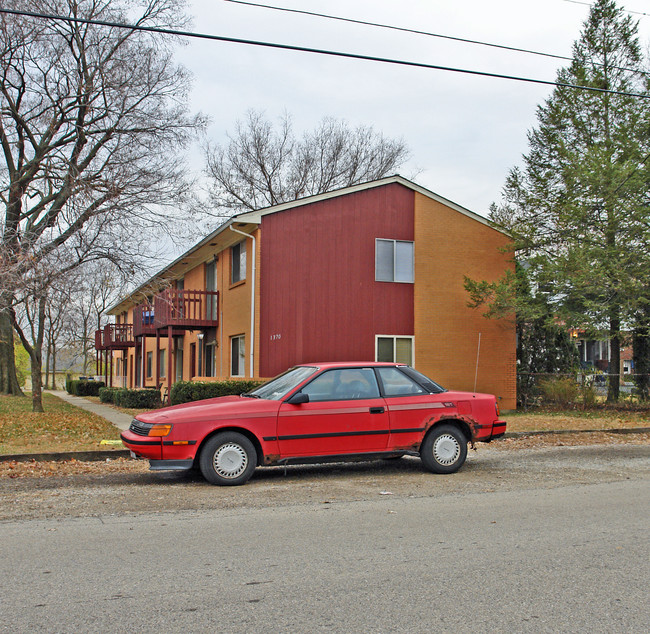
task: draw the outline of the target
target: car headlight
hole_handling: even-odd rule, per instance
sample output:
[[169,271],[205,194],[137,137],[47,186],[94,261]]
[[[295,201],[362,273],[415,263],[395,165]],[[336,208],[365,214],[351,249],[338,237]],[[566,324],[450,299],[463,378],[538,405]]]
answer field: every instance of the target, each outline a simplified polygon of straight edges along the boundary
[[172,428],[172,424],[153,424],[151,428],[150,428],[148,432],[148,436],[161,437],[167,436],[170,432]]

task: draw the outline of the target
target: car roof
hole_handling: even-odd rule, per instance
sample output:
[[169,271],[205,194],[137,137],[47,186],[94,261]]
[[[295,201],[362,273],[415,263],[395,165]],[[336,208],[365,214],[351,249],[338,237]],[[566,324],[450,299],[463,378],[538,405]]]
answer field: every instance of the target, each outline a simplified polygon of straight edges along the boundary
[[407,365],[403,363],[387,362],[365,361],[359,361],[357,362],[324,362],[304,363],[298,364],[298,367],[317,367],[320,369],[343,368],[376,367],[390,367],[403,366]]

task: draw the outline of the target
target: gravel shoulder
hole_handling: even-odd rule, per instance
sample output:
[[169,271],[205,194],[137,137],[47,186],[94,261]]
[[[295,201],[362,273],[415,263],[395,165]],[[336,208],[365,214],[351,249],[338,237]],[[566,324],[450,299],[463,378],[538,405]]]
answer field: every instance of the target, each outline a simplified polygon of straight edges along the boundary
[[207,484],[198,473],[150,472],[147,462],[119,458],[92,463],[78,461],[9,463],[0,464],[0,522],[53,518],[166,513],[184,510],[271,508],[292,505],[329,505],[345,501],[367,500],[386,495],[393,499],[426,497],[520,489],[534,489],[617,481],[632,478],[650,481],[650,433],[615,435],[601,431],[596,434],[556,435],[501,440],[487,445],[479,444],[476,451],[470,451],[467,462],[459,472],[450,476],[440,476],[424,472],[419,459],[406,457],[399,460],[339,464],[260,468],[244,487],[215,487]]

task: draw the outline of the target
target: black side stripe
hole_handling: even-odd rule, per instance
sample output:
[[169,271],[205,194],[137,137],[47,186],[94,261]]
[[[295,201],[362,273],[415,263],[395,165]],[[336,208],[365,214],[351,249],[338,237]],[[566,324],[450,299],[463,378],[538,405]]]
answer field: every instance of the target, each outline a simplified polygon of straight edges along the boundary
[[412,428],[377,430],[346,432],[320,433],[316,434],[307,434],[263,437],[265,441],[313,439],[320,438],[346,437],[355,436],[382,435],[390,434],[423,432],[425,428]]

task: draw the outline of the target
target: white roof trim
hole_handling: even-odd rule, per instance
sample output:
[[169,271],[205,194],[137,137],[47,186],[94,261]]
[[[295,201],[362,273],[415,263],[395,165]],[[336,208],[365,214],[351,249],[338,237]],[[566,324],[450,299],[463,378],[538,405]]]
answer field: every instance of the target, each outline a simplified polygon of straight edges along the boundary
[[242,222],[259,224],[263,216],[306,205],[390,184],[396,183],[415,191],[452,209],[498,231],[487,219],[399,175],[395,175],[377,180],[348,187],[284,203],[254,211],[242,213],[233,217]]

